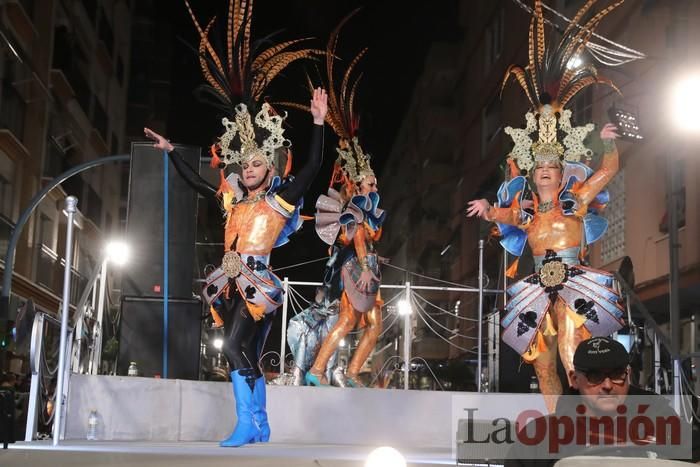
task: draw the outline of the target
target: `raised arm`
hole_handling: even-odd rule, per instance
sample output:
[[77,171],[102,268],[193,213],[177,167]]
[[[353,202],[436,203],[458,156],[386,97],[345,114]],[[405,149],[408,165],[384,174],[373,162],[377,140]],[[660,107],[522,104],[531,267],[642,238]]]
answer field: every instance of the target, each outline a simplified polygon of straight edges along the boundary
[[204,197],[215,197],[217,192],[216,188],[204,180],[195,169],[190,166],[182,157],[168,140],[162,136],[148,128],[144,128],[144,133],[146,137],[154,141],[154,147],[161,150],[168,152],[169,157],[178,172],[192,188]]
[[615,140],[618,136],[616,127],[608,122],[601,131],[600,135],[604,145],[604,152],[600,167],[592,176],[587,179],[576,193],[581,203],[586,206],[592,202],[596,196],[612,179],[619,170],[619,156],[615,144]]
[[313,127],[308,159],[305,164],[297,173],[293,181],[286,186],[284,190],[279,193],[280,197],[289,204],[295,205],[307,190],[320,169],[323,159],[323,148],[324,132],[323,125],[325,117],[327,113],[327,94],[323,89],[319,88],[314,90],[313,97],[310,104],[310,110],[313,117]]

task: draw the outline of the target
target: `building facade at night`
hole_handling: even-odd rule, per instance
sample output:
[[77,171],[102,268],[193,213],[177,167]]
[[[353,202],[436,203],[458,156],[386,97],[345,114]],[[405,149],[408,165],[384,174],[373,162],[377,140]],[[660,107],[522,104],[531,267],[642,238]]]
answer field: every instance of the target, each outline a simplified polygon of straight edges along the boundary
[[[0,74],[2,81],[0,97],[0,254],[4,260],[10,235],[22,210],[43,186],[62,172],[81,163],[101,157],[125,152],[126,105],[129,76],[132,1],[74,0],[23,0],[3,3],[0,7],[0,25],[2,33],[0,48]],[[79,199],[76,223],[71,302],[75,303],[87,280],[100,262],[105,241],[122,230],[119,215],[121,167],[114,165],[90,170],[73,177],[51,192],[37,208],[22,233],[15,256],[10,313],[11,320],[19,303],[31,297],[39,309],[51,313],[59,311],[63,278],[63,259],[65,247],[66,216],[62,213],[65,197],[72,194]]]

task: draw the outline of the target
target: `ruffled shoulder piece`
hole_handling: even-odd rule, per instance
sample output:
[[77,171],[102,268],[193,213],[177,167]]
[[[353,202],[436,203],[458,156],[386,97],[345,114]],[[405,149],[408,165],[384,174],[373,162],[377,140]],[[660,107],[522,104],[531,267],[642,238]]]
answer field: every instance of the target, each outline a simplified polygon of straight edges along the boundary
[[345,207],[339,192],[330,188],[327,195],[320,195],[316,204],[316,231],[320,238],[328,245],[333,245],[337,239],[341,227],[345,227],[345,236],[349,241],[353,238],[359,225],[366,221],[373,230],[379,229],[384,221],[386,214],[384,210],[378,208],[380,196],[376,193],[354,196]]
[[303,206],[303,196],[294,206],[287,203],[280,197],[276,194],[288,183],[294,179],[291,176],[283,181],[279,176],[275,176],[272,181],[269,188],[266,193],[265,200],[273,209],[287,219],[273,247],[275,248],[283,245],[289,242],[289,237],[300,229],[303,223],[303,219],[301,216],[301,209]]
[[[531,222],[533,215],[521,208],[521,204],[525,190],[528,186],[527,178],[521,176],[517,176],[508,181],[504,182],[500,187],[497,194],[497,207],[504,208],[518,207],[520,214],[520,224],[525,225]],[[497,223],[496,224],[501,235],[500,245],[509,253],[516,256],[521,256],[527,241],[527,233],[517,226],[507,224]]]
[[[373,230],[378,230],[382,225],[386,216],[386,212],[378,207],[380,197],[378,193],[374,192],[371,192],[366,195],[356,195],[351,198],[349,205],[353,205],[362,211],[364,219]],[[343,222],[341,215],[341,223]]]
[[581,217],[583,221],[585,238],[587,244],[591,244],[601,238],[607,230],[608,226],[608,220],[601,216],[601,212],[609,201],[609,192],[605,190],[600,191],[593,201],[588,206],[582,205],[576,191],[594,172],[591,168],[584,164],[576,162],[565,162],[562,177],[563,183],[563,187],[559,195],[559,203],[564,215],[573,215]]

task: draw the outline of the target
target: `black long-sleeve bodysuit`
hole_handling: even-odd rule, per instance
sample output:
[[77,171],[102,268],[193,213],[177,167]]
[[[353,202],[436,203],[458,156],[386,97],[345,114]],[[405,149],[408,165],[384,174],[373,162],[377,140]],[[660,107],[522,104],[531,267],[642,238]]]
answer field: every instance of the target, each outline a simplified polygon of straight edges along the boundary
[[[233,286],[230,300],[220,297],[214,305],[224,321],[224,340],[223,351],[229,363],[231,371],[252,368],[257,376],[261,375],[259,360],[270,326],[272,314],[266,316],[257,322],[250,314],[243,299],[239,295],[235,286]],[[283,200],[292,205],[296,204],[307,190],[320,169],[323,155],[323,126],[314,124],[312,134],[308,160],[294,178],[284,182],[277,193]],[[178,172],[187,182],[191,187],[203,196],[212,198],[216,197],[217,189],[206,181],[174,150],[169,153],[170,159]]]

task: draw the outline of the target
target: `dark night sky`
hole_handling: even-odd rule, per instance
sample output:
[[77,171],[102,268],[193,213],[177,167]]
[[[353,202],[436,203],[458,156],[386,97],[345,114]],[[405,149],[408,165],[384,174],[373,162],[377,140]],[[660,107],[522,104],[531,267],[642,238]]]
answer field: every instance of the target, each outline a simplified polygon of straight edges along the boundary
[[[358,67],[364,74],[358,93],[358,109],[361,115],[360,138],[364,148],[373,156],[373,164],[380,177],[380,188],[390,189],[389,177],[382,177],[382,163],[388,156],[412,94],[416,79],[422,71],[426,54],[432,42],[454,40],[461,35],[457,22],[457,0],[440,0],[427,7],[399,0],[290,0],[286,1],[256,0],[252,28],[253,40],[282,29],[278,41],[302,37],[316,37],[315,47],[324,49],[329,34],[343,17],[359,6],[363,9],[344,26],[336,54],[342,59],[349,60],[364,46],[370,49]],[[168,136],[175,141],[207,147],[222,131],[220,116],[211,108],[196,102],[192,90],[203,81],[196,55],[180,41],[174,39],[171,106],[169,114]],[[272,265],[279,267],[321,257],[326,254],[326,246],[317,237],[310,221],[288,244],[274,251]],[[305,87],[304,71],[314,68],[295,61],[285,74],[276,78],[268,89],[270,100],[308,101],[308,93]],[[183,2],[157,0],[163,21],[168,22],[179,37],[195,45],[198,37]],[[296,166],[305,161],[311,118],[299,111],[291,110],[287,121],[289,125],[285,134],[292,140]],[[312,214],[315,201],[319,194],[327,188],[335,154],[336,136],[327,127],[324,164],[315,183],[305,198],[305,214]],[[201,24],[215,15],[225,17],[227,0],[189,0]],[[321,277],[323,263],[288,272],[298,280],[314,280]],[[211,227],[220,230],[219,225]]]

